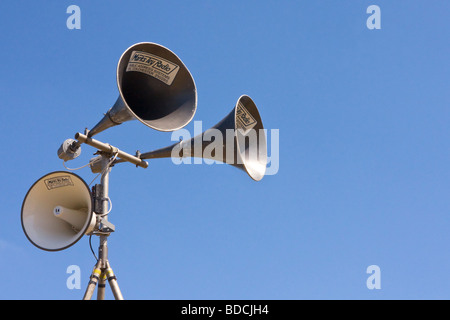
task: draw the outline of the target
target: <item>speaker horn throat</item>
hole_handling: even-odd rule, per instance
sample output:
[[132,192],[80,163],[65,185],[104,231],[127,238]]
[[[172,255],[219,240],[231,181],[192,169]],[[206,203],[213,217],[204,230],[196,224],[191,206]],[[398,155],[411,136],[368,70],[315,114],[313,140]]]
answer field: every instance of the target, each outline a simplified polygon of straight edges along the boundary
[[88,136],[91,137],[109,128],[114,126],[119,125],[124,122],[137,119],[135,117],[129,110],[121,96],[119,96],[114,105],[94,127],[89,131]]

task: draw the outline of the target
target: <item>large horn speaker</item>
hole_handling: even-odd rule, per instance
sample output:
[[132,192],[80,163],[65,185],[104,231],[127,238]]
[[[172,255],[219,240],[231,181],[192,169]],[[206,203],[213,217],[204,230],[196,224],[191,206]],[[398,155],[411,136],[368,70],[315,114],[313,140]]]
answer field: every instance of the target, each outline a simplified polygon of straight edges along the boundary
[[[150,159],[170,157],[197,157],[206,158],[229,164],[245,171],[250,177],[256,181],[261,180],[265,174],[267,162],[267,149],[265,132],[259,112],[253,100],[248,95],[242,95],[238,100],[235,106],[229,114],[213,127],[189,140],[174,144],[168,147],[145,153],[140,156],[141,159]],[[223,137],[221,142],[215,140],[219,137]]]
[[35,182],[26,195],[22,205],[21,220],[23,230],[30,242],[41,249],[51,251],[56,251],[65,249],[73,245],[84,235],[90,232],[94,229],[96,222],[96,218],[92,208],[92,196],[88,186],[80,177],[72,173],[62,171],[58,171],[47,174]]
[[117,84],[119,91],[119,96],[113,106],[105,115],[88,133],[90,137],[110,127],[135,119],[152,128],[161,131],[173,131],[182,128],[191,121],[196,111],[197,101],[196,87],[192,75],[177,55],[163,46],[153,43],[139,43],[130,47],[122,54],[117,67]]

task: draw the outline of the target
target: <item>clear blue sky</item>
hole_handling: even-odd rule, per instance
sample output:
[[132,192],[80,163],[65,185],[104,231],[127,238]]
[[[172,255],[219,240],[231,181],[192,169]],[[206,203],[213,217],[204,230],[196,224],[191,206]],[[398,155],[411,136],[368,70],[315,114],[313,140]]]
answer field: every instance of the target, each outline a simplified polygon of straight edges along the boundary
[[[230,112],[239,96],[246,93],[255,100],[267,129],[279,129],[279,172],[255,182],[242,172],[229,165],[175,165],[168,159],[153,160],[145,170],[126,163],[113,167],[110,178],[110,196],[114,207],[108,219],[117,227],[109,239],[110,261],[125,299],[450,299],[450,196],[450,108],[449,1],[315,1],[232,1],[2,1],[0,5],[0,35],[2,136],[1,141],[0,299],[82,299],[94,262],[86,236],[66,251],[48,252],[37,249],[25,238],[20,221],[21,204],[31,184],[48,172],[66,169],[55,153],[62,142],[98,122],[118,97],[115,74],[118,60],[123,51],[136,42],[156,42],[175,52],[189,68],[197,85],[198,107],[194,120],[203,121],[203,129],[210,128]],[[102,132],[96,138],[130,153],[148,151],[171,144],[171,133],[155,131],[134,120]],[[74,4],[81,8],[81,30],[68,30],[66,7]],[[368,30],[366,8],[375,4],[381,8],[381,30]],[[68,290],[66,268],[71,265],[81,266],[81,289]],[[381,269],[381,289],[368,290],[366,268],[375,264]],[[86,164],[96,150],[84,145],[81,156],[67,165],[75,168]],[[96,176],[87,168],[75,172],[89,183]],[[193,131],[193,121],[185,128]],[[107,286],[107,298],[113,298]],[[93,239],[95,251],[99,240]]]

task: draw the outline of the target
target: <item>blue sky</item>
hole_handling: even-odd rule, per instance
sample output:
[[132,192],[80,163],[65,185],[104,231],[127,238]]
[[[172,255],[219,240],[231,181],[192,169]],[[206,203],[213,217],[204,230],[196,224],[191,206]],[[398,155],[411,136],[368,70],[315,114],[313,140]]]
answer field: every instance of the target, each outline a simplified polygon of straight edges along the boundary
[[[0,6],[2,142],[1,154],[0,299],[82,299],[94,262],[87,236],[65,251],[48,252],[37,249],[25,238],[20,221],[21,205],[27,191],[38,178],[50,172],[65,169],[56,152],[62,141],[96,124],[117,99],[116,66],[123,51],[136,42],[154,42],[169,48],[181,58],[192,74],[197,87],[198,101],[196,116],[186,128],[193,133],[194,121],[201,121],[206,130],[228,114],[241,94],[251,95],[259,109],[265,128],[279,130],[279,172],[255,182],[241,171],[227,165],[175,165],[168,159],[152,160],[146,170],[126,163],[113,167],[110,178],[110,196],[114,207],[108,218],[117,227],[109,240],[109,257],[125,299],[450,299],[449,218],[450,203],[449,136],[449,3],[444,1],[199,1],[3,1]],[[100,133],[96,138],[130,153],[148,151],[172,144],[171,133],[155,131],[135,120]],[[81,30],[68,30],[66,8],[74,3],[81,8]],[[368,6],[377,4],[381,10],[381,29],[369,30],[366,25]],[[66,269],[73,264],[81,268],[81,289],[68,290]],[[376,264],[381,270],[381,289],[368,290],[366,268]],[[73,168],[86,164],[96,150],[83,145],[81,156],[67,165]],[[89,183],[96,176],[87,168],[74,171]],[[95,251],[99,241],[93,237]],[[107,287],[107,298],[113,298]]]

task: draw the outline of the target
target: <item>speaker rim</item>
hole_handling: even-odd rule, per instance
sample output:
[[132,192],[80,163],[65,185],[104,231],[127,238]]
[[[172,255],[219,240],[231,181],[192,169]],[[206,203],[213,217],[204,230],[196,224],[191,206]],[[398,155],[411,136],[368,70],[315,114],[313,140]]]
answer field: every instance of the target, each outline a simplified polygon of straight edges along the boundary
[[[266,139],[267,139],[265,132],[263,131],[265,144],[265,149],[266,165],[263,172],[255,174],[251,169],[250,171],[250,166],[248,162],[243,158],[242,159],[243,161],[242,166],[246,173],[255,181],[259,181],[263,179],[267,170],[267,143]],[[264,130],[264,125],[258,108],[255,102],[250,96],[246,94],[242,94],[238,99],[235,105],[234,110],[234,116],[235,128],[237,128],[237,110],[238,106],[242,99],[248,99],[253,105],[256,112],[256,115],[259,121],[261,128]],[[237,142],[238,137],[236,131],[235,137]],[[239,147],[238,145],[237,148],[240,155]]]
[[[168,48],[158,43],[150,42],[140,42],[132,45],[125,50],[122,54],[117,64],[116,73],[116,82],[119,92],[120,97],[124,104],[127,109],[134,118],[138,120],[145,125],[155,130],[163,132],[171,132],[179,130],[183,128],[189,124],[193,119],[196,113],[197,109],[198,101],[198,97],[197,88],[194,77],[181,58],[174,52]],[[119,68],[123,58],[130,50],[135,47],[141,45],[145,45],[143,44],[155,45],[160,47],[170,52],[177,57],[190,76],[192,80],[194,89],[195,97],[194,111],[193,112],[191,118],[182,125],[174,129],[162,129],[149,124],[136,115],[133,111],[129,106],[122,92],[121,87],[119,83]]]
[[[83,182],[87,189],[89,193],[91,200],[91,209],[92,209],[94,203],[92,193],[89,187],[85,181],[78,175],[74,173],[68,171],[56,170],[58,171],[53,171],[42,176],[34,182],[32,186],[31,186],[26,194],[22,203],[21,210],[21,223],[22,229],[27,238],[33,245],[42,250],[47,251],[53,252],[60,251],[64,250],[72,246],[80,240],[84,236],[86,231],[89,226],[89,223],[87,226],[76,240],[70,244],[64,247],[56,249],[50,249],[42,247],[37,244],[33,241],[31,239],[28,235],[25,229],[23,221],[23,217],[24,213],[23,211],[26,200],[34,186],[44,178],[44,177],[52,175],[52,174],[61,173],[73,175]],[[89,221],[91,221],[94,214],[93,210],[91,210],[90,209]]]

